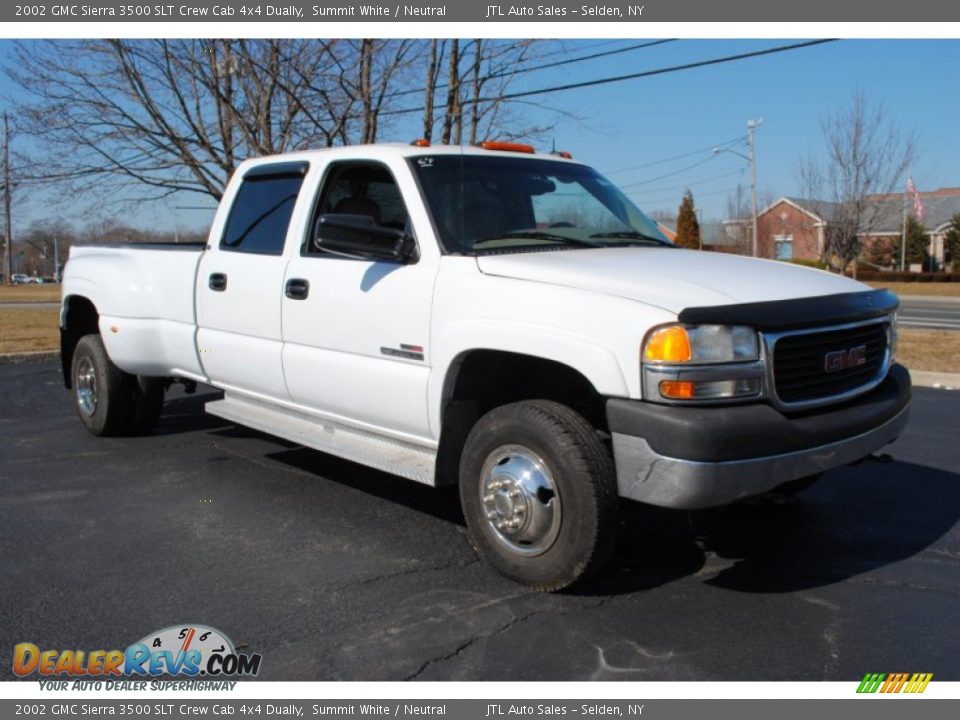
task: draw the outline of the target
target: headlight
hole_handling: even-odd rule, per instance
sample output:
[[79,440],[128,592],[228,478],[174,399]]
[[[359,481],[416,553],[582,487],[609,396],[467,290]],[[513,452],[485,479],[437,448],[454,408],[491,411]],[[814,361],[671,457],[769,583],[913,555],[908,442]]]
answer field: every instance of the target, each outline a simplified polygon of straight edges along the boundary
[[759,358],[759,346],[756,332],[751,328],[743,326],[704,325],[696,326],[670,325],[659,328],[650,334],[645,344],[643,357],[645,362],[664,363],[715,363],[753,361]]
[[644,399],[663,402],[739,400],[758,397],[762,394],[764,371],[758,336],[753,328],[742,326],[703,325],[693,326],[674,324],[660,327],[648,334],[642,349]]

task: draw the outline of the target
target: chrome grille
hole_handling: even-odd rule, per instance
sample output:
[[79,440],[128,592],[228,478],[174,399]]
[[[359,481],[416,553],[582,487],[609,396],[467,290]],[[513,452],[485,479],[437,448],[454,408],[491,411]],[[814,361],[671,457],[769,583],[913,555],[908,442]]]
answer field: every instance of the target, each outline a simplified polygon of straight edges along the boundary
[[773,371],[775,391],[780,401],[786,404],[825,399],[845,394],[873,383],[884,369],[887,357],[888,322],[881,322],[828,330],[784,335],[777,338],[773,348]]

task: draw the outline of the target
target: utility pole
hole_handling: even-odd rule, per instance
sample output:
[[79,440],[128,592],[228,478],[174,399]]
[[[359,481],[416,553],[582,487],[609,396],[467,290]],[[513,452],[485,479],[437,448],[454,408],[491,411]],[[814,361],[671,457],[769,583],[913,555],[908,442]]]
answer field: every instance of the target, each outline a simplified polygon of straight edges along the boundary
[[703,218],[703,208],[697,208],[698,218],[699,223],[698,230],[698,249],[702,251],[703,249],[703,235],[704,231]]
[[749,120],[747,123],[749,147],[749,159],[750,165],[751,187],[752,219],[752,253],[753,257],[758,257],[758,214],[756,180],[756,163],[755,140],[755,130],[763,122],[762,118],[758,120]]
[[739,151],[724,147],[713,148],[715,154],[726,152],[736,155],[748,161],[750,168],[751,192],[752,230],[752,257],[758,257],[758,214],[756,180],[755,130],[763,123],[763,118],[747,120],[749,154],[745,155]]
[[9,147],[10,143],[8,114],[4,112],[3,117],[4,133],[3,156],[4,194],[5,231],[6,241],[4,268],[4,280],[6,284],[12,285],[12,257],[13,253],[12,240],[11,201],[11,188],[9,158]]

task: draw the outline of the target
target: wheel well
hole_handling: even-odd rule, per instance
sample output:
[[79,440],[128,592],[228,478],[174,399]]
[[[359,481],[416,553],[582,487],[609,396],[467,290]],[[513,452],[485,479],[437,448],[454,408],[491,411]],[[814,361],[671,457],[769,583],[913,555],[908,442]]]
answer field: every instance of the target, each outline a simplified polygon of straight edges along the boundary
[[494,408],[517,401],[538,399],[553,400],[569,407],[580,414],[597,429],[605,432],[607,428],[605,400],[582,373],[563,363],[524,354],[491,350],[471,350],[455,358],[445,382],[442,405],[442,424],[440,445],[438,449],[437,484],[456,482],[462,448],[468,434],[477,419]]
[[71,373],[72,357],[77,343],[84,336],[90,334],[99,334],[99,315],[93,303],[85,297],[77,296],[71,296],[65,300],[65,307],[61,325],[61,363],[65,387],[71,388]]

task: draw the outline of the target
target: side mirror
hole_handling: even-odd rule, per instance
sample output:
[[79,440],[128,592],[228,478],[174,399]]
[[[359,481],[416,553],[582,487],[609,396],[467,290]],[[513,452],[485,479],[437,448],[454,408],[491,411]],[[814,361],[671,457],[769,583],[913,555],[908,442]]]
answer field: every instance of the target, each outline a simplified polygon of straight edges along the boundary
[[325,214],[319,216],[316,222],[312,243],[314,248],[321,251],[358,259],[390,260],[405,263],[411,259],[414,249],[413,239],[401,230],[379,225],[369,215],[337,214]]

